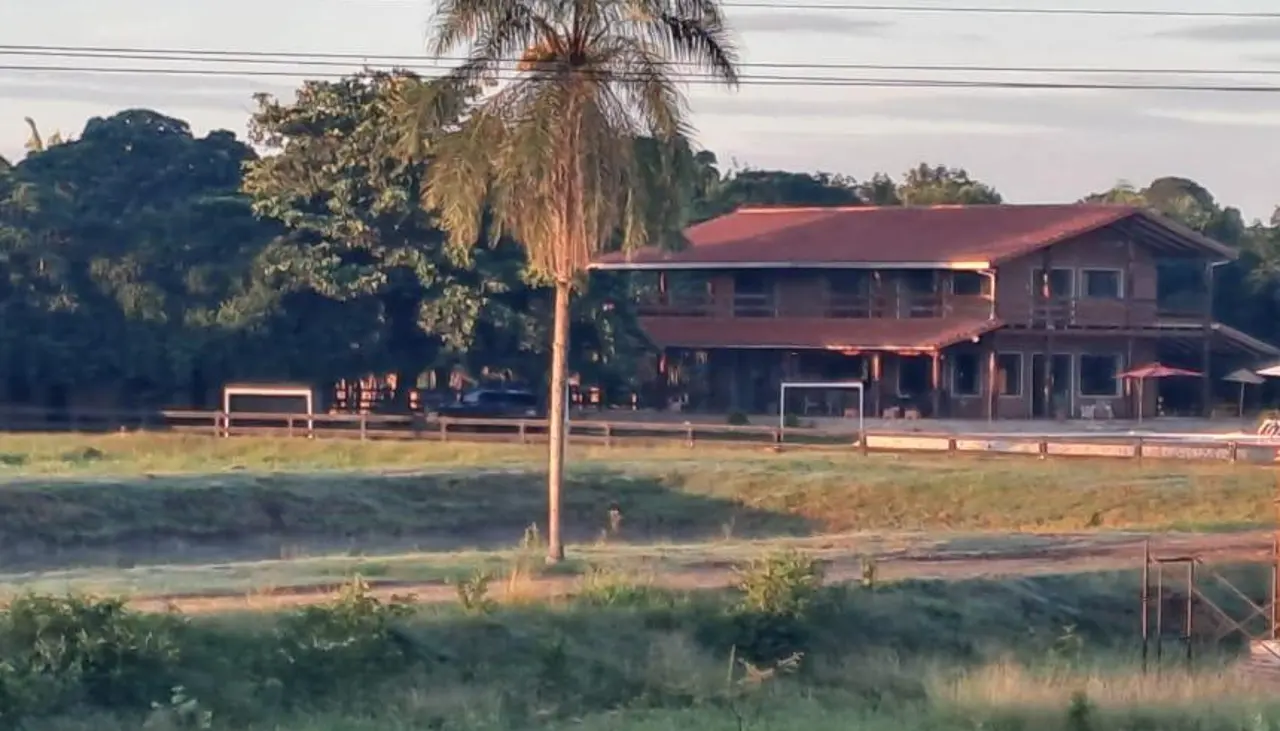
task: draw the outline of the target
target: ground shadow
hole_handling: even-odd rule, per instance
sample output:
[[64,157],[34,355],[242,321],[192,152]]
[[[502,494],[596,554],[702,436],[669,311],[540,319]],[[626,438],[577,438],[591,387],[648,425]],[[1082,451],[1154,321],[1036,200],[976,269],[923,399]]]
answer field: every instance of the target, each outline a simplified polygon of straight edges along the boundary
[[[360,553],[415,549],[433,551],[514,547],[532,524],[545,536],[546,509],[545,478],[534,471],[465,471],[407,475],[232,473],[185,477],[154,477],[117,480],[12,482],[0,489],[0,560],[9,571],[83,567],[287,558],[291,555],[340,552]],[[687,491],[679,476],[636,475],[610,470],[574,473],[565,487],[563,513],[566,539],[579,542],[603,539],[618,542],[690,541],[731,536],[738,538],[812,534],[815,527],[802,517],[759,509],[734,500]]]

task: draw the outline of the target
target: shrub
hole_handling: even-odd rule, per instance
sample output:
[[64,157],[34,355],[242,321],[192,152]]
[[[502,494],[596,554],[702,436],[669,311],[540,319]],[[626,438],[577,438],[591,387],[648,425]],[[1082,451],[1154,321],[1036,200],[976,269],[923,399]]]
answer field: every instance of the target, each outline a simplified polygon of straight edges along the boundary
[[750,424],[749,417],[744,413],[735,411],[728,414],[727,419],[727,424],[731,426],[746,426]]
[[824,580],[824,575],[821,565],[812,558],[796,551],[785,551],[754,560],[737,571],[737,587],[742,594],[742,607],[748,611],[780,616],[800,616],[807,610],[820,591]]
[[477,571],[466,579],[459,581],[455,586],[459,603],[465,613],[471,615],[483,615],[491,613],[496,607],[496,603],[488,594],[493,577],[491,573],[484,571]]
[[88,705],[108,709],[139,710],[150,708],[152,703],[168,699],[178,682],[182,622],[175,617],[146,615],[128,610],[122,600],[72,596],[60,597],[29,595],[15,599],[0,615],[0,715],[0,720],[15,723],[23,717],[45,714],[74,705]]
[[276,630],[278,660],[283,664],[274,675],[285,691],[284,698],[300,700],[329,693],[340,686],[349,685],[352,677],[375,681],[403,672],[416,659],[413,644],[398,626],[398,622],[414,612],[409,598],[396,597],[385,603],[373,596],[364,580],[356,576],[332,603],[301,608],[283,618]]
[[738,603],[726,616],[720,618],[721,626],[704,628],[703,639],[718,645],[729,644],[742,660],[752,663],[777,663],[807,650],[811,634],[809,625],[811,608],[821,592],[824,576],[820,564],[809,556],[797,552],[789,551],[774,554],[751,562],[738,570],[736,586],[742,595]]

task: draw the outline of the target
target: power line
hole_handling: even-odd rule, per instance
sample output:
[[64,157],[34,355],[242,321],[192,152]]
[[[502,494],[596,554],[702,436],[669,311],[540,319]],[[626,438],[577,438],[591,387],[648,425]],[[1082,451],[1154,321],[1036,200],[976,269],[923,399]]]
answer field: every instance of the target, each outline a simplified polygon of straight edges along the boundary
[[[1058,90],[1147,91],[1239,93],[1280,93],[1280,85],[1267,85],[1116,83],[925,79],[898,79],[871,77],[825,77],[770,75],[749,75],[741,78],[740,83],[745,86],[902,88],[926,88]],[[39,73],[65,73],[119,75],[258,78],[264,77],[334,79],[348,77],[350,73],[271,70],[203,69],[159,67],[115,67],[20,65],[0,65],[0,71]],[[705,74],[675,74],[669,75],[677,83],[723,85],[720,81]],[[525,77],[514,74],[498,74],[496,81],[514,81]]]
[[1181,18],[1256,19],[1280,19],[1280,12],[1165,10],[1139,10],[1088,8],[1032,8],[985,6],[940,6],[918,5],[791,3],[784,4],[767,2],[744,2],[728,1],[720,4],[727,8],[821,11],[906,13],[1036,15],[1052,15]]
[[[247,51],[204,49],[22,45],[0,45],[0,56],[17,56],[43,58],[60,58],[238,64],[249,65],[284,65],[304,67],[349,67],[363,64],[442,70],[465,59],[458,57],[435,58],[420,56],[324,52]],[[804,70],[884,71],[1095,75],[1100,74],[1116,75],[1280,76],[1280,69],[1164,68],[1105,68],[1097,67],[928,64],[753,62],[743,62],[737,65],[742,68]],[[518,59],[502,59],[499,65],[514,65]]]
[[[918,14],[968,14],[991,15],[1078,16],[1134,18],[1241,19],[1280,19],[1280,11],[1220,11],[1160,9],[1156,10],[1046,7],[1041,8],[1009,7],[983,5],[949,6],[911,4],[845,3],[816,3],[812,2],[788,3],[727,0],[719,4],[726,9],[753,9],[758,10],[897,13]],[[352,0],[361,4],[416,4],[419,0]]]

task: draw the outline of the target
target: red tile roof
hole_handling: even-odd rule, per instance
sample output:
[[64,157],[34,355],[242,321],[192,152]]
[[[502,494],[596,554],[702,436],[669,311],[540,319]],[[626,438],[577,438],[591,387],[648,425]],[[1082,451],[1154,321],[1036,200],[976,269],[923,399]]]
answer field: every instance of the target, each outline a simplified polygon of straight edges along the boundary
[[1020,256],[1050,245],[1094,231],[1132,217],[1164,229],[1164,233],[1192,247],[1222,255],[1225,247],[1136,207],[1095,204],[900,207],[784,208],[746,208],[691,227],[685,233],[691,245],[678,253],[652,249],[607,255],[596,261],[599,268],[670,264],[701,265],[797,264],[820,265],[859,263],[887,265],[957,263],[992,264]]
[[999,328],[1000,321],[977,318],[886,319],[750,318],[681,317],[643,317],[639,323],[653,343],[661,347],[711,348],[743,348],[862,350],[935,350],[976,337]]

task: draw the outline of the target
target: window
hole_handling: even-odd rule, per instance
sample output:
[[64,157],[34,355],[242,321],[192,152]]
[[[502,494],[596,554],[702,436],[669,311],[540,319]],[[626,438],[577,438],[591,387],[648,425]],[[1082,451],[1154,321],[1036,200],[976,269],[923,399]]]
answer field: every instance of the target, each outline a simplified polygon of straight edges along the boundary
[[990,278],[976,272],[954,272],[952,282],[952,294],[959,296],[984,296],[990,294]]
[[825,277],[827,297],[827,317],[840,318],[866,318],[871,316],[871,277],[867,272],[854,270],[833,270],[826,273]]
[[775,317],[775,282],[770,275],[754,272],[740,272],[734,275],[734,313],[736,317]]
[[1094,397],[1113,397],[1121,394],[1119,374],[1121,370],[1122,357],[1118,355],[1100,355],[1082,354],[1079,358],[1079,392],[1081,396]]
[[1081,271],[1083,294],[1087,298],[1106,299],[1121,299],[1123,295],[1122,273],[1118,270],[1110,269],[1090,269]]
[[1022,395],[1023,362],[1021,353],[1002,353],[997,356],[997,388],[1000,396],[1018,397]]
[[976,396],[981,394],[981,362],[977,353],[956,353],[951,360],[951,390],[953,396]]
[[[1056,268],[1049,271],[1049,296],[1054,298],[1063,297],[1070,297],[1074,295],[1074,273],[1072,269]],[[1033,295],[1040,295],[1043,290],[1044,269],[1038,268],[1033,270],[1031,288]]]

